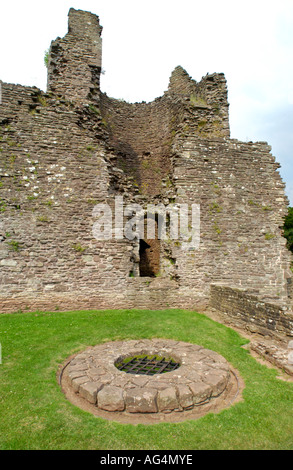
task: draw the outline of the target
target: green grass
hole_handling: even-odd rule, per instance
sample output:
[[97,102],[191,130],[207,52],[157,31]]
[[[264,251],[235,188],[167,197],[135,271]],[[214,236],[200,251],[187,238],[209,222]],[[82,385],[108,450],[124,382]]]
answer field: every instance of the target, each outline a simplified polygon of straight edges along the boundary
[[[161,450],[234,449],[293,449],[292,384],[276,379],[277,372],[258,363],[242,346],[248,342],[234,331],[198,313],[179,310],[152,311],[134,310],[119,311],[99,311],[55,313],[30,313],[4,314],[0,315],[0,340],[2,348],[2,363],[0,367],[0,450],[46,449]],[[220,353],[239,371],[246,384],[243,394],[244,400],[217,414],[209,414],[197,420],[173,424],[165,423],[150,425],[133,425],[104,420],[79,409],[67,400],[60,389],[56,377],[58,367],[70,355],[84,349],[88,346],[112,340],[147,338],[168,338],[195,343]]]

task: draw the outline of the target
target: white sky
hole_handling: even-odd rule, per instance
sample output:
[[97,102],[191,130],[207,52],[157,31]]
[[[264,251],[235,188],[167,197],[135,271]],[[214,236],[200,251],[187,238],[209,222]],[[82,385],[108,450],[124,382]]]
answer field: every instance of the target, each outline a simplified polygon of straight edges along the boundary
[[286,184],[286,191],[293,206],[293,68],[293,0],[247,0],[243,2],[232,0],[146,0],[24,0],[2,0],[0,6],[0,81],[38,87],[46,91],[46,71],[43,60],[45,51],[57,36],[63,37],[67,32],[68,12],[71,7],[90,11],[98,15],[103,29],[103,68],[106,74],[102,76],[101,89],[110,96],[124,99],[131,102],[150,101],[162,95],[167,88],[171,71],[180,64],[197,82],[207,73],[223,72],[227,78],[230,109],[230,119],[231,137],[244,141],[267,141],[272,147],[272,153],[281,164],[280,172]]

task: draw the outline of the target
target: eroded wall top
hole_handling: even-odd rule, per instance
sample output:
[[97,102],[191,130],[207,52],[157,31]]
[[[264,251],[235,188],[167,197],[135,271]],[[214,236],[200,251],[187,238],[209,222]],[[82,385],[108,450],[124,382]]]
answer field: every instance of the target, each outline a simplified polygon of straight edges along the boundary
[[61,96],[68,100],[85,102],[89,101],[93,102],[99,100],[100,80],[102,53],[102,41],[101,36],[102,28],[99,23],[99,17],[91,13],[71,8],[69,12],[68,31],[64,38],[58,38],[52,42],[49,50],[48,73],[48,91]]

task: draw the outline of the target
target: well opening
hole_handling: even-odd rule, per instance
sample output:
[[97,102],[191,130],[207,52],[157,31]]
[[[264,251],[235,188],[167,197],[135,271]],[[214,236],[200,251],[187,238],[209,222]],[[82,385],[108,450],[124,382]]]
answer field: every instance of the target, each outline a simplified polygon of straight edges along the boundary
[[120,357],[115,363],[117,369],[128,374],[149,375],[161,374],[175,370],[179,368],[181,364],[172,358],[159,356],[160,355],[151,355],[141,354],[143,355],[129,356],[125,358]]

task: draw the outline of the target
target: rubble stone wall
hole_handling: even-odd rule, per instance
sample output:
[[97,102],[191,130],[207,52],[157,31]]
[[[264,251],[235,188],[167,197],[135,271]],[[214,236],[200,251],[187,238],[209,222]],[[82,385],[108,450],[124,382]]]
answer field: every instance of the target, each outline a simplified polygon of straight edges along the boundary
[[248,291],[226,286],[212,285],[211,289],[210,306],[223,313],[239,324],[246,327],[249,331],[267,336],[272,336],[277,335],[293,337],[293,314],[281,304],[271,302],[263,300]]
[[[261,297],[269,296],[285,304],[289,303],[292,274],[290,270],[291,257],[281,230],[288,205],[278,167],[267,143],[245,143],[230,138],[228,112],[227,85],[223,73],[207,74],[198,84],[179,66],[174,70],[165,94],[150,103],[129,103],[109,97],[98,88],[101,69],[101,28],[98,17],[87,12],[71,9],[69,13],[69,30],[67,35],[52,42],[49,55],[47,94],[36,88],[3,83],[0,110],[0,265],[1,269],[0,312],[23,310],[107,308],[201,308],[209,304],[211,284],[216,283],[253,289]],[[156,246],[155,276],[140,277],[139,240],[119,239],[98,240],[92,231],[97,220],[95,209],[101,202],[114,210],[116,196],[122,197],[124,205],[136,203],[146,210],[148,204],[169,206],[197,204],[200,209],[200,242],[198,247],[184,248],[183,238],[159,240]]]

